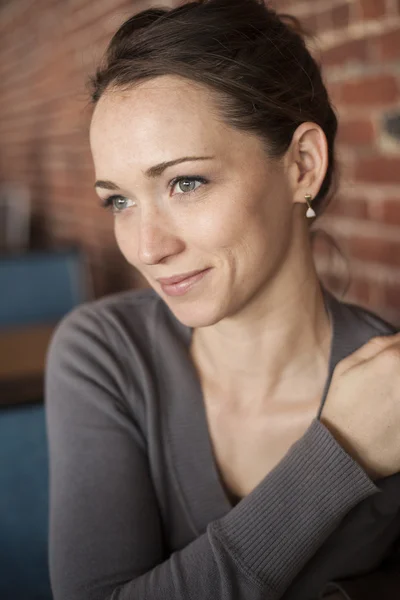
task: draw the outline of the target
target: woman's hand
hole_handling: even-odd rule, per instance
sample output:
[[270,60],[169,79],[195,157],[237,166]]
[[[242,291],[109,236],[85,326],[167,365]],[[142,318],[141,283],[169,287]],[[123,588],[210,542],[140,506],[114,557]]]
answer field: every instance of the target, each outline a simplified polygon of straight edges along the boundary
[[394,335],[373,338],[355,352],[338,363],[335,369],[321,417],[321,421],[331,432],[342,446],[366,471],[374,479],[389,476],[400,471],[400,333]]

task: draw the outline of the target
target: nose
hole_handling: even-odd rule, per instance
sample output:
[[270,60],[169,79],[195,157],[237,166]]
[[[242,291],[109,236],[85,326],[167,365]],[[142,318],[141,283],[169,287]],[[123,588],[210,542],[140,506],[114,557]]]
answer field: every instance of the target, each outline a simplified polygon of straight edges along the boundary
[[185,246],[183,241],[174,231],[172,226],[161,215],[153,213],[141,218],[138,235],[138,258],[142,264],[149,265],[157,264],[166,260],[166,259],[183,251]]

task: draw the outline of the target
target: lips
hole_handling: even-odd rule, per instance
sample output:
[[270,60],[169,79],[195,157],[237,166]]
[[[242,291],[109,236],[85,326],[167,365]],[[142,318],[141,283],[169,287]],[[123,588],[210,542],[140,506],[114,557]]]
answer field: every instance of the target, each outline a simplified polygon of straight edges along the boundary
[[162,285],[172,285],[180,283],[206,270],[207,269],[203,269],[199,270],[193,271],[183,274],[174,276],[167,278],[158,278],[157,281]]
[[166,296],[175,297],[185,296],[189,291],[200,285],[200,282],[206,278],[211,269],[212,268],[205,268],[207,269],[193,271],[168,278],[161,278],[157,280],[159,282],[161,289]]

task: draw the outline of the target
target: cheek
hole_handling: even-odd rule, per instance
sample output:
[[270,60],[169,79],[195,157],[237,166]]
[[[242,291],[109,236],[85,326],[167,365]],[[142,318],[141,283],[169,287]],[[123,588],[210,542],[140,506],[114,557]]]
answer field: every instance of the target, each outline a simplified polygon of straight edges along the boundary
[[272,222],[271,216],[265,206],[266,198],[262,198],[257,201],[253,197],[250,202],[248,196],[237,198],[232,195],[224,201],[207,210],[197,212],[194,219],[184,224],[182,228],[187,234],[190,230],[190,239],[192,244],[212,252],[213,251],[227,250],[231,253],[244,247],[248,249],[256,247],[261,243],[265,244],[268,237],[268,229],[273,229],[276,224]]
[[215,210],[198,211],[190,223],[186,223],[182,228],[185,233],[185,237],[189,245],[197,247],[201,249],[213,252],[222,247],[231,245],[234,241],[236,237],[237,223],[233,216],[225,211]]
[[275,197],[257,192],[237,203],[235,210],[230,211],[220,222],[220,233],[216,242],[219,248],[225,250],[230,262],[245,276],[249,269],[261,273],[272,268],[284,253],[290,230],[290,213],[285,208],[285,202],[277,206]]
[[249,199],[244,190],[235,185],[234,187],[230,186],[226,189],[222,189],[214,193],[204,201],[200,203],[187,213],[186,218],[180,221],[180,229],[193,244],[211,251],[233,246],[242,238],[245,232],[260,218],[253,206],[249,206]]
[[128,262],[134,266],[137,266],[138,262],[137,236],[134,229],[133,224],[129,224],[128,219],[124,218],[120,215],[114,220],[114,232],[117,244],[121,252]]

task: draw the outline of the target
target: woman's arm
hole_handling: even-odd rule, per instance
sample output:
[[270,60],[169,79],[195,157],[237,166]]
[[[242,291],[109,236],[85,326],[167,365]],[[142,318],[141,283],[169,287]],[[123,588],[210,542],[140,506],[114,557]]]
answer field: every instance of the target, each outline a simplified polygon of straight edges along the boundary
[[243,600],[278,600],[298,573],[350,509],[377,490],[365,473],[342,449],[323,425],[317,420],[282,461],[254,490],[223,518],[210,524],[206,532],[186,547],[166,559],[157,500],[150,476],[145,444],[134,414],[129,413],[124,400],[127,394],[140,396],[138,388],[128,386],[120,361],[104,333],[101,318],[87,305],[75,311],[62,322],[53,338],[48,355],[46,382],[46,394],[51,475],[50,556],[51,578],[55,600],[226,600],[236,598]]

